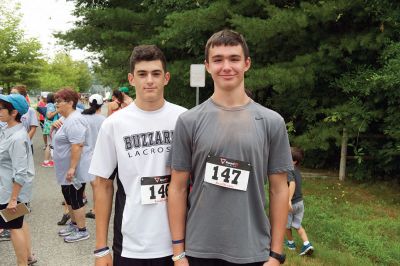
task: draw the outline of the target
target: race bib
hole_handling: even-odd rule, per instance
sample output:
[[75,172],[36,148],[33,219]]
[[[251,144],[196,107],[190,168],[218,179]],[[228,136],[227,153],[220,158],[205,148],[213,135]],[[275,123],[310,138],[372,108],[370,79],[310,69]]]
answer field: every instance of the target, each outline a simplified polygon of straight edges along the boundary
[[251,169],[251,164],[241,161],[221,157],[217,157],[208,155],[206,165],[204,181],[215,185],[231,189],[246,191],[248,185],[248,181]]
[[144,204],[154,204],[162,202],[167,201],[168,193],[168,187],[170,182],[171,176],[169,175],[167,176],[145,177],[141,177],[141,203]]

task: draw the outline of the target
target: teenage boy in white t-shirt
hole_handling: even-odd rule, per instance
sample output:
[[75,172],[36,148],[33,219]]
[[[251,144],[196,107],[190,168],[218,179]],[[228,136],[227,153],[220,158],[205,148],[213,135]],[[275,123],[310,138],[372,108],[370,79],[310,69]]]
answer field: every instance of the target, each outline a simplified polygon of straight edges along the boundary
[[[136,46],[132,53],[130,61],[131,72],[127,75],[131,85],[135,87],[136,93],[135,101],[123,109],[108,117],[103,123],[98,136],[89,172],[97,176],[94,188],[96,195],[96,226],[96,235],[95,266],[108,266],[135,265],[139,266],[156,265],[164,266],[173,265],[171,260],[172,250],[171,238],[168,223],[166,204],[170,175],[170,171],[166,164],[170,149],[174,127],[177,119],[186,109],[168,102],[164,98],[164,88],[168,83],[170,75],[166,70],[166,60],[161,50],[153,45]],[[107,237],[113,198],[113,181],[109,178],[118,165],[118,171],[117,179],[118,189],[116,194],[114,223],[113,260],[107,245]]]

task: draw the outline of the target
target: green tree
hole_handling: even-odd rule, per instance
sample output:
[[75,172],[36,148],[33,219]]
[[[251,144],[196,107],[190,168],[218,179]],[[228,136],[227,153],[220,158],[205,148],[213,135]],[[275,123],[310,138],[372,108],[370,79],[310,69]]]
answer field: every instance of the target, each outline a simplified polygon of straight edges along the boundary
[[[189,87],[188,77],[189,63],[203,63],[204,45],[211,33],[224,28],[231,28],[240,32],[246,37],[251,52],[252,68],[247,74],[246,87],[253,91],[256,101],[282,114],[291,128],[290,136],[292,144],[302,146],[306,151],[306,166],[338,168],[342,128],[348,130],[352,165],[359,177],[392,175],[399,178],[400,167],[394,164],[399,158],[398,126],[392,124],[399,118],[395,108],[399,101],[397,71],[397,44],[399,40],[400,2],[385,0],[335,0],[325,1],[303,0],[256,0],[240,1],[230,0],[210,1],[204,0],[192,1],[186,0],[102,1],[76,0],[76,14],[82,17],[74,29],[60,37],[76,46],[101,53],[101,67],[122,74],[115,79],[125,79],[129,55],[134,45],[146,43],[154,43],[160,46],[166,54],[172,76],[166,95],[169,100],[190,107],[194,106],[194,92]],[[199,97],[204,100],[212,93],[212,83],[208,78],[206,87]]]
[[5,87],[7,92],[13,84],[22,83],[27,85],[30,87],[36,87],[38,84],[38,73],[42,67],[43,61],[41,58],[42,54],[40,52],[41,46],[37,39],[33,38],[25,38],[24,32],[20,27],[20,15],[18,6],[7,7],[4,3],[0,3],[0,86]]
[[62,87],[71,87],[80,92],[84,92],[88,90],[92,84],[92,76],[88,66],[84,61],[74,61],[68,54],[60,53],[55,55],[54,59],[50,62],[45,64],[42,71],[39,75],[40,87],[43,90],[51,91],[55,91]]

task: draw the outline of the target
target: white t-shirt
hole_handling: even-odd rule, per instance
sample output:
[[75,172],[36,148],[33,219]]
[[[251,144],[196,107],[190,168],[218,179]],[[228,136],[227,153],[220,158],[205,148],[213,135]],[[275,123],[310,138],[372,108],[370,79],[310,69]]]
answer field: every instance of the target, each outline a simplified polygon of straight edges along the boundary
[[[103,123],[98,136],[90,168],[89,173],[106,178],[110,176],[118,164],[118,189],[115,203],[114,240],[113,251],[125,258],[147,259],[164,257],[172,254],[171,238],[168,221],[166,201],[150,204],[143,204],[147,199],[142,195],[143,191],[150,192],[151,186],[142,186],[144,177],[153,177],[154,180],[158,178],[170,175],[170,170],[166,164],[170,151],[173,132],[178,116],[186,110],[185,108],[166,102],[161,109],[149,112],[139,109],[134,103],[108,117]],[[156,186],[152,188],[157,197],[163,196],[167,187]]]

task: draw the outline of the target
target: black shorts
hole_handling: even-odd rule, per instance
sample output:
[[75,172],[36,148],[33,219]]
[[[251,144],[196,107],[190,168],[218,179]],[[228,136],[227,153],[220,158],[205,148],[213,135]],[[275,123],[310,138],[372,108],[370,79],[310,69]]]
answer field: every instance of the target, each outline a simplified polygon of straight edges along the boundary
[[189,265],[192,266],[261,266],[265,263],[264,262],[260,262],[244,264],[239,264],[233,263],[218,259],[205,259],[201,258],[187,257],[189,262]]
[[113,265],[116,266],[173,266],[174,264],[172,260],[172,256],[169,256],[160,258],[148,259],[141,259],[125,258],[115,253],[114,252]]
[[76,190],[74,186],[72,184],[70,185],[62,185],[61,187],[62,193],[64,197],[66,203],[71,206],[73,210],[76,210],[81,208],[84,207],[83,197],[83,193],[85,188],[86,183],[82,183],[82,187],[78,190]]
[[[5,222],[1,216],[0,214],[0,228],[3,229],[18,229],[22,228],[24,219],[24,216],[22,216],[18,218],[8,222]],[[6,209],[6,208],[8,204],[0,204],[0,210]]]

